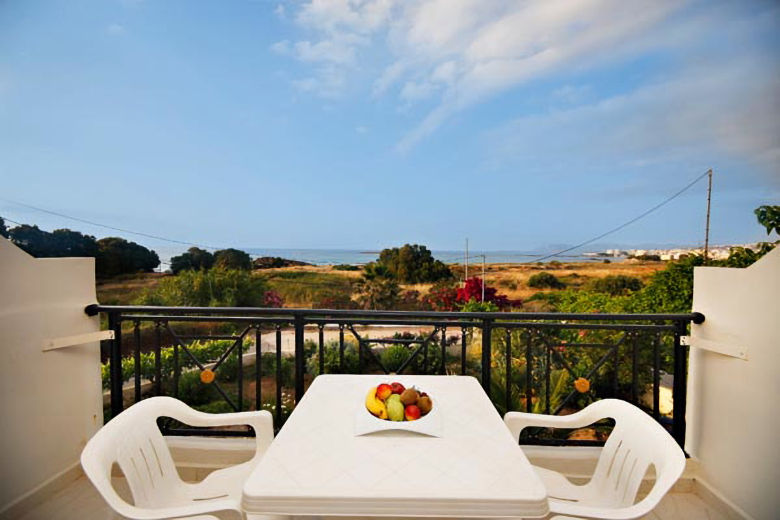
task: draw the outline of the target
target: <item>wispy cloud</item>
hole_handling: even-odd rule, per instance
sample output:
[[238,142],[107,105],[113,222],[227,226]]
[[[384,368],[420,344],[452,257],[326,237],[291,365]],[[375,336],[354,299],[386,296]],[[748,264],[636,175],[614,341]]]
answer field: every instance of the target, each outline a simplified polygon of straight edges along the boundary
[[[284,42],[277,44],[289,56],[314,66],[310,77],[297,81],[297,87],[314,94],[333,97],[342,93],[357,70],[365,71],[363,60],[371,60],[372,69],[377,66],[376,55],[385,58],[372,85],[372,96],[395,96],[402,107],[419,106],[421,118],[398,142],[397,147],[402,152],[408,151],[440,127],[454,114],[505,91],[570,70],[584,71],[656,50],[670,48],[692,41],[696,34],[723,26],[723,19],[709,18],[700,11],[681,20],[680,12],[696,0],[659,0],[640,4],[618,0],[547,0],[543,2],[514,2],[499,0],[427,0],[416,2],[403,2],[399,0],[311,0],[301,3],[292,18],[307,37],[294,43]],[[589,87],[568,85],[557,89],[552,99],[559,106],[574,106],[594,100]]]
[[[725,156],[738,159],[764,173],[773,185],[780,186],[780,117],[780,75],[776,69],[768,68],[759,60],[730,60],[711,66],[693,67],[680,77],[640,87],[628,93],[610,97],[588,104],[515,119],[489,135],[491,155],[496,162],[535,164],[542,158],[557,157],[561,170],[575,171],[578,164],[605,168],[604,161],[618,162],[630,167],[644,167],[677,161],[695,161],[709,165]],[[694,99],[707,99],[708,103],[693,103]]]

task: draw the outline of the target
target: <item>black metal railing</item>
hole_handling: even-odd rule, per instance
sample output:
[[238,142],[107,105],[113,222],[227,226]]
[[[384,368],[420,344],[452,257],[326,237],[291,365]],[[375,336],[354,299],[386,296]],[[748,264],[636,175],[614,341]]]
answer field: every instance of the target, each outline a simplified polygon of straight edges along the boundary
[[[240,308],[155,307],[89,305],[85,310],[89,316],[104,312],[115,339],[106,342],[108,404],[105,418],[109,419],[122,411],[124,407],[149,395],[170,395],[202,404],[204,388],[220,399],[218,411],[270,408],[279,428],[314,376],[324,373],[395,373],[475,375],[500,413],[511,409],[555,414],[573,411],[598,398],[619,397],[640,405],[667,427],[682,446],[685,436],[687,349],[681,340],[690,322],[703,323],[703,314],[635,314],[483,313]],[[246,431],[195,430],[170,423],[161,425],[168,434],[247,435]],[[538,433],[523,442],[549,444],[593,444],[594,440],[580,441]],[[669,415],[661,409],[662,379],[672,377],[673,412]],[[369,328],[395,327],[395,334],[372,337]],[[285,351],[285,336],[292,347]],[[213,411],[214,402],[203,405]]]

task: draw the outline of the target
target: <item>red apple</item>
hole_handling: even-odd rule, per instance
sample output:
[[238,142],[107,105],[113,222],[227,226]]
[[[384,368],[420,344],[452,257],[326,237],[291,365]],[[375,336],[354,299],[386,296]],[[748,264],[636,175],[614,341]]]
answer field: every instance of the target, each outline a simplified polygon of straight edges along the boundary
[[402,384],[397,382],[393,382],[392,384],[391,382],[392,392],[394,394],[400,394],[404,392],[405,388]]
[[393,393],[392,388],[389,384],[384,384],[384,383],[377,386],[376,395],[377,398],[384,401]]
[[405,407],[405,417],[407,421],[413,421],[419,419],[421,415],[421,411],[418,406],[414,405],[409,405]]

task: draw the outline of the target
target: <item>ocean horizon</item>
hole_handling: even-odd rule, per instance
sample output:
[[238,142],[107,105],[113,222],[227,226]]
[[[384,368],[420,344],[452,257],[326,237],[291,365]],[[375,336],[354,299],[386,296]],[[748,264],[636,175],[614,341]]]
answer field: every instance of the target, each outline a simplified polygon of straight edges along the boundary
[[[343,249],[289,248],[253,248],[240,248],[254,258],[263,257],[277,257],[304,262],[315,265],[337,265],[341,264],[358,265],[364,265],[377,259],[380,251],[376,250]],[[486,263],[527,263],[553,253],[554,250],[543,251],[539,250],[507,250],[503,251],[470,251],[469,256],[469,263],[478,264],[482,262],[482,255],[484,255]],[[432,250],[433,257],[448,264],[464,262],[464,251],[448,250]],[[186,247],[176,248],[163,247],[153,248],[160,258],[164,269],[172,257],[179,255],[186,251]],[[554,257],[558,259],[572,261],[603,261],[602,257],[585,256],[581,254],[567,254]]]

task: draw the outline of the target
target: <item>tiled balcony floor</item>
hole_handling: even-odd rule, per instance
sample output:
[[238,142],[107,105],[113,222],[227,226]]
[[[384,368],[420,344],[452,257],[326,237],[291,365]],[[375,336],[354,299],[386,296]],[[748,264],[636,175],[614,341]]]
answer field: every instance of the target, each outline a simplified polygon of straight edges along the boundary
[[[110,520],[124,518],[113,513],[98,494],[86,477],[82,476],[58,492],[45,502],[38,505],[22,515],[17,520]],[[658,520],[725,520],[729,517],[711,508],[697,495],[693,492],[673,492],[666,496],[654,513],[643,518]],[[125,486],[124,479],[116,478],[115,485],[119,491]]]

